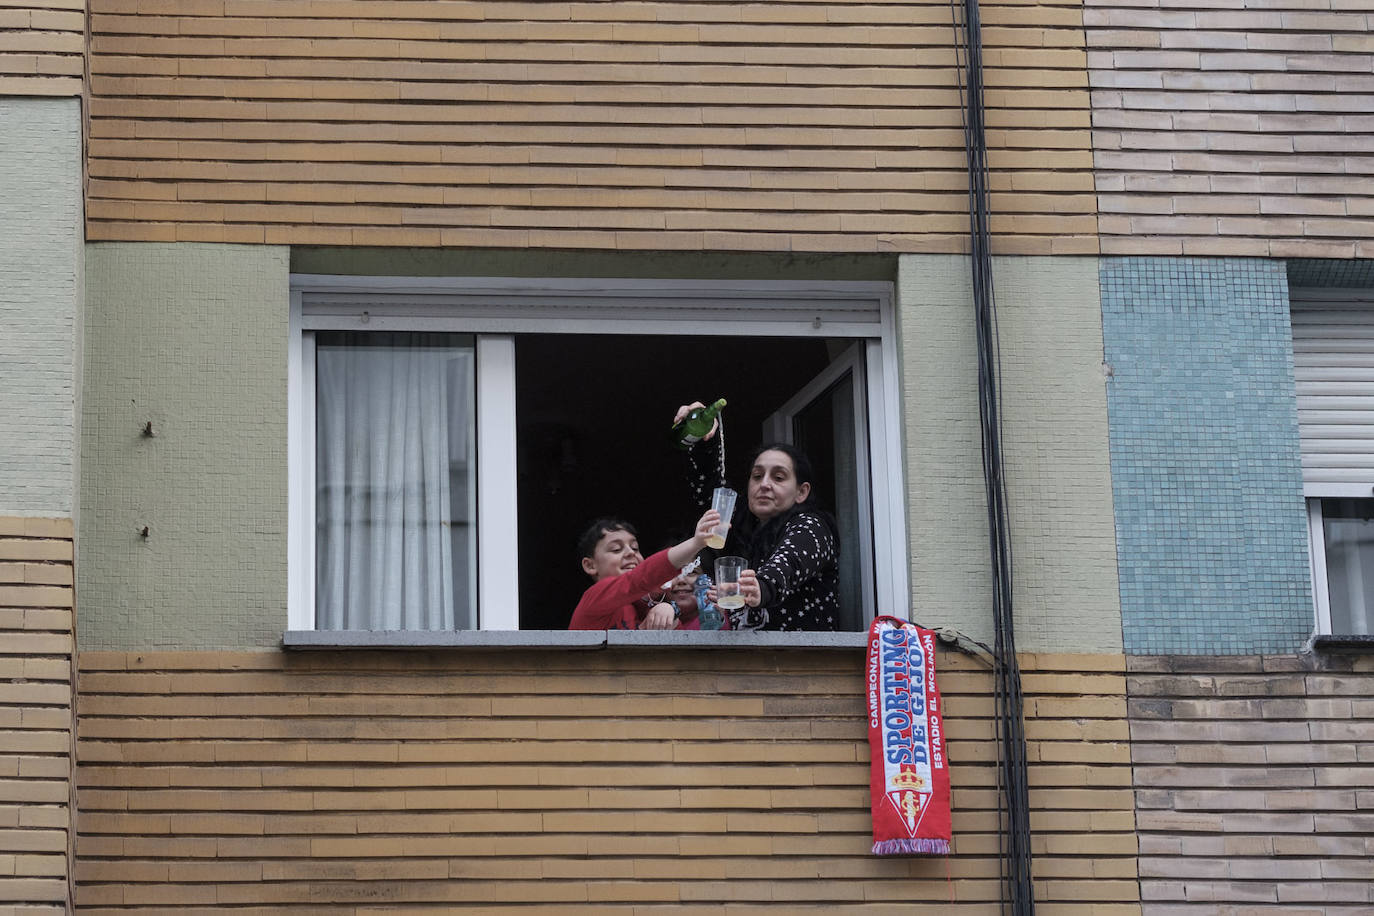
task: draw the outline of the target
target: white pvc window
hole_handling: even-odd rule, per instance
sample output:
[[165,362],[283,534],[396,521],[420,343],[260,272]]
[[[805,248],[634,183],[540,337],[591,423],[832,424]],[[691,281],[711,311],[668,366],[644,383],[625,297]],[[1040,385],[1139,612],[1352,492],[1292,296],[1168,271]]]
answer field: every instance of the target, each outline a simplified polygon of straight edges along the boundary
[[1374,498],[1351,498],[1330,497],[1309,499],[1309,542],[1312,553],[1313,586],[1317,612],[1318,633],[1346,636],[1374,634],[1371,624],[1374,620]]
[[290,355],[290,630],[514,630],[520,628],[516,391],[516,341],[520,334],[806,337],[853,342],[832,367],[784,408],[789,422],[803,423],[816,395],[828,391],[846,430],[854,430],[852,508],[858,623],[878,612],[905,616],[908,599],[894,330],[889,283],[864,283],[450,279],[297,276],[293,278]]
[[1294,289],[1291,316],[1304,494],[1307,498],[1312,580],[1317,633],[1325,635],[1369,635],[1374,614],[1374,303],[1368,291]]

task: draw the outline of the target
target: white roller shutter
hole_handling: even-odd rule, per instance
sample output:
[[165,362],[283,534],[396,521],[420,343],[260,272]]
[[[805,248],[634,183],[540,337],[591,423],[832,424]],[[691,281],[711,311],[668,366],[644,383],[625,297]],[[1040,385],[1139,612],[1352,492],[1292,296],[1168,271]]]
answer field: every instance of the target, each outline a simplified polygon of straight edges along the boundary
[[1292,324],[1298,416],[1300,428],[1304,489],[1306,496],[1374,497],[1374,299],[1366,292],[1297,290],[1292,293]]

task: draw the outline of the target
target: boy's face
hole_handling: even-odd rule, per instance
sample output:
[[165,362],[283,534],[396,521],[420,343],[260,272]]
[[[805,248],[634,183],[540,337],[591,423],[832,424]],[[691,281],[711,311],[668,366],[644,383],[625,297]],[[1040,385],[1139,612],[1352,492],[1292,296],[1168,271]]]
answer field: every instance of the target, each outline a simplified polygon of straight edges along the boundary
[[636,537],[625,530],[618,529],[605,532],[597,543],[592,556],[582,558],[582,566],[585,572],[596,581],[612,576],[619,576],[635,568],[644,559],[640,553]]
[[694,570],[691,574],[680,575],[673,580],[671,584],[670,595],[674,601],[683,601],[694,596],[695,592],[694,584],[698,574]]

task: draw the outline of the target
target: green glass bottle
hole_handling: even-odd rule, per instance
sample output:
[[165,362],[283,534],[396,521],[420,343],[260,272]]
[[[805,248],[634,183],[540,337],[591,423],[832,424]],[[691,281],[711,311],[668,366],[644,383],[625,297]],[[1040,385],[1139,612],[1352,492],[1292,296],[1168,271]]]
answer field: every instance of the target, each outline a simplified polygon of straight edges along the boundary
[[672,438],[677,447],[684,450],[689,449],[709,433],[721,410],[726,404],[726,399],[719,399],[709,406],[696,408],[689,412],[683,420],[675,425],[672,430]]

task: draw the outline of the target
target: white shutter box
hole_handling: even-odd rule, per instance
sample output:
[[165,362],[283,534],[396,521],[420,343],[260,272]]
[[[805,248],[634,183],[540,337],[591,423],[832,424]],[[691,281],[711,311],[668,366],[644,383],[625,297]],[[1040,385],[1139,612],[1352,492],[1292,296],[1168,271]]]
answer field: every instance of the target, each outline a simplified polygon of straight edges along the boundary
[[[302,317],[304,329],[358,330],[366,325],[368,330],[448,330],[458,318],[467,333],[683,333],[683,321],[691,324],[693,334],[838,337],[875,338],[881,336],[883,303],[890,300],[891,284],[878,281],[739,281],[554,278],[398,278],[293,275],[293,281],[302,294]],[[628,314],[635,318],[634,325],[624,321]]]
[[1374,301],[1367,292],[1298,290],[1293,290],[1291,311],[1295,376],[1304,486],[1306,496],[1374,497]]

